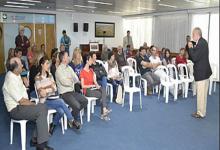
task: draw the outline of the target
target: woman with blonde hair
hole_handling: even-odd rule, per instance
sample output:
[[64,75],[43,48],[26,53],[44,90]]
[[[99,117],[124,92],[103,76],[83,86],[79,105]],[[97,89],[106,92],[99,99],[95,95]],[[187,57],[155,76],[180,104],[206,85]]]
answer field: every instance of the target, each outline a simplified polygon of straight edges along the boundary
[[77,47],[76,47],[73,52],[72,59],[72,60],[69,64],[69,65],[74,71],[77,75],[79,78],[80,73],[84,66],[82,57],[81,53],[81,49]]

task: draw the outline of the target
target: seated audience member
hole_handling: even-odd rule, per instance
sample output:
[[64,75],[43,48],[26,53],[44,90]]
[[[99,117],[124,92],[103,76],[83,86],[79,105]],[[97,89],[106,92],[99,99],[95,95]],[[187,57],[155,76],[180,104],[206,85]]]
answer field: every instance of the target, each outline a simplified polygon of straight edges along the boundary
[[58,48],[53,48],[51,51],[51,55],[50,55],[52,59],[53,54],[56,52],[58,52]]
[[110,51],[107,46],[108,45],[103,45],[101,56],[101,60],[104,62],[106,62],[108,59],[108,54]]
[[73,110],[72,113],[75,119],[78,118],[80,110],[81,110],[87,107],[88,100],[87,102],[87,100],[84,96],[77,92],[75,92],[74,85],[79,82],[79,79],[75,72],[72,69],[68,64],[69,64],[68,53],[65,51],[63,51],[59,53],[59,56],[60,64],[58,67],[55,74],[56,78],[56,81],[59,93],[64,100],[72,109]]
[[52,58],[51,56],[52,60],[50,70],[52,75],[53,75],[54,80],[56,81],[55,74],[56,71],[60,63],[59,58],[59,52],[58,51],[54,53],[53,52]]
[[122,70],[120,69],[124,66],[128,64],[127,63],[125,56],[123,52],[123,50],[122,46],[118,46],[116,56],[115,54],[115,59],[116,59],[118,66],[120,72]]
[[29,64],[29,68],[31,68],[32,64],[33,66],[34,60],[34,56],[37,52],[37,48],[36,44],[33,44],[31,48],[31,49],[28,50],[27,55],[28,62]]
[[53,122],[50,126],[50,128],[49,133],[52,135],[56,126],[58,125],[60,120],[63,117],[64,113],[67,117],[68,122],[70,127],[75,127],[78,129],[80,128],[80,124],[76,121],[74,119],[69,109],[64,102],[63,99],[59,98],[56,85],[52,75],[50,74],[49,69],[49,59],[46,57],[48,56],[45,56],[41,58],[39,62],[39,71],[36,77],[35,78],[35,83],[37,91],[37,92],[39,96],[40,103],[44,103],[47,105],[48,109],[55,109],[57,112],[53,118]]
[[146,50],[146,56],[149,58],[151,55],[151,51],[149,46]]
[[[151,54],[152,54],[149,59],[150,61],[150,63],[155,64],[156,67],[157,66],[162,65],[162,61],[160,59],[157,55],[157,51],[156,47],[152,47],[151,50]],[[157,67],[153,68],[152,69],[152,73],[153,71],[155,75],[156,75],[161,79],[165,79],[166,77],[166,73],[162,70],[158,70]]]
[[185,57],[185,50],[186,49],[182,48],[181,47],[179,55],[176,56],[176,65],[181,64],[187,64],[187,61]]
[[40,49],[40,51],[44,53],[45,55],[46,53],[45,44],[41,44]]
[[132,57],[132,53],[133,49],[129,47],[131,46],[129,45],[128,45],[125,52],[126,52],[126,59],[130,57]]
[[8,57],[5,63],[6,68],[7,70],[6,71],[10,70],[9,69],[9,63],[11,58],[15,57],[15,52],[14,48],[10,48],[8,51]]
[[65,46],[62,42],[60,45],[60,52],[66,51],[65,50]]
[[22,67],[23,71],[26,70],[27,70],[25,63],[25,61],[21,59],[22,55],[22,49],[18,47],[16,47],[15,50],[15,57],[16,57],[20,58],[23,65],[23,69]]
[[20,74],[22,71],[23,64],[21,62],[20,58],[16,57],[15,57],[11,59],[10,60],[9,67],[9,71],[7,72],[2,90],[4,95],[4,99],[6,106],[11,118],[17,120],[30,120],[36,122],[36,127],[31,140],[31,146],[36,146],[37,150],[52,150],[54,149],[46,145],[49,138],[47,120],[47,115],[48,111],[46,106],[43,104],[36,104],[29,101],[26,89],[22,81]]
[[165,49],[165,55],[162,61],[162,64],[165,66],[169,65],[167,64],[172,64],[172,62],[170,54],[170,50],[169,49]]
[[34,58],[33,64],[30,69],[29,74],[29,89],[30,97],[36,98],[38,96],[36,96],[34,84],[35,84],[35,77],[37,74],[39,70],[38,71],[39,67],[38,69],[39,65],[39,60],[43,57],[42,54],[38,53],[37,52]]
[[146,49],[144,47],[140,47],[139,52],[139,56],[137,58],[137,65],[139,69],[140,73],[142,77],[143,78],[147,80],[148,86],[148,93],[149,95],[153,93],[152,92],[154,86],[159,84],[160,82],[160,78],[156,75],[153,73],[151,69],[155,68],[159,65],[158,64],[150,63],[149,57],[147,57],[146,53]]
[[107,73],[104,67],[105,66],[101,66],[103,65],[96,62],[96,53],[92,52],[91,54],[93,62],[93,64],[89,66],[92,68],[96,75],[97,80],[99,84],[100,85],[105,88],[106,88],[107,84]]
[[[73,52],[72,59],[72,60],[69,64],[70,68],[71,67],[78,77],[79,78],[80,73],[84,66],[82,57],[81,53],[81,49],[77,48],[75,48]],[[80,82],[79,82],[75,84],[75,91],[79,93],[81,93],[81,86]]]
[[110,52],[108,56],[108,62],[107,60],[108,66],[108,73],[107,78],[108,76],[108,80],[113,86],[113,101],[116,102],[117,93],[117,89],[118,85],[122,85],[123,81],[121,77],[120,73],[118,69],[117,61],[115,59],[115,54],[114,56],[113,52]]
[[145,42],[144,41],[143,46],[146,50],[148,47],[147,43]]
[[24,84],[27,89],[29,86],[29,82],[27,78],[28,71],[27,70],[25,63],[25,61],[21,59],[22,55],[22,51],[21,48],[15,48],[15,57],[19,58],[21,61],[23,66],[22,69],[21,76]]
[[73,52],[72,59],[72,60],[69,64],[69,65],[77,75],[79,78],[80,73],[84,66],[82,57],[81,53],[81,49],[79,48],[75,48]]
[[160,53],[159,56],[161,61],[164,59],[165,55],[165,49],[167,48],[162,48]]
[[88,62],[84,62],[85,64],[84,68],[81,72],[80,74],[81,84],[83,89],[83,93],[88,97],[94,97],[99,98],[101,105],[101,119],[108,120],[110,120],[109,116],[108,116],[111,111],[111,110],[108,109],[106,95],[106,89],[98,84],[96,79],[96,75],[90,67],[93,63],[93,53],[90,53],[90,55],[86,57],[86,61]]

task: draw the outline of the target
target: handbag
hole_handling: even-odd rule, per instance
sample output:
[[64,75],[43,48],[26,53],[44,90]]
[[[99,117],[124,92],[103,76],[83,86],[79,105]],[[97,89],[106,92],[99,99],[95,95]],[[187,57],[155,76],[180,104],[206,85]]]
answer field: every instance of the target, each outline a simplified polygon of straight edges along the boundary
[[107,76],[107,73],[105,69],[102,65],[97,63],[97,65],[93,65],[93,69],[95,73],[98,80],[102,79],[103,76]]

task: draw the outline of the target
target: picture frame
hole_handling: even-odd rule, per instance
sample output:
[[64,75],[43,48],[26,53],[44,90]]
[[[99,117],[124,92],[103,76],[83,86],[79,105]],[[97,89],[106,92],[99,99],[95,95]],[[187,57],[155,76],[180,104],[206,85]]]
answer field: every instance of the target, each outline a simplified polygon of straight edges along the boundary
[[89,43],[90,49],[90,51],[96,51],[94,52],[99,51],[99,46],[98,42],[91,42]]
[[110,37],[115,37],[115,23],[111,22],[95,22],[95,37],[107,37],[112,38]]

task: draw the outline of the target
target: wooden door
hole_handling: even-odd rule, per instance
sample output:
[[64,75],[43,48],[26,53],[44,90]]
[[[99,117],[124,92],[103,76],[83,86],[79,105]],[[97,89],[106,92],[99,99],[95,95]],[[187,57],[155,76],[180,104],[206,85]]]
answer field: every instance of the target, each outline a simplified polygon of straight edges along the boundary
[[41,44],[45,44],[45,35],[46,37],[45,29],[45,25],[43,24],[35,24],[35,41],[37,48],[37,50],[41,50],[40,49]]
[[6,71],[5,68],[5,62],[6,58],[4,58],[4,41],[3,36],[4,38],[4,34],[3,31],[4,33],[3,28],[3,23],[0,23],[0,74],[4,73]]
[[55,39],[56,39],[55,32],[55,25],[53,24],[45,24],[46,28],[46,53],[49,58],[50,58],[51,54],[51,51],[54,47],[55,49],[56,44]]

